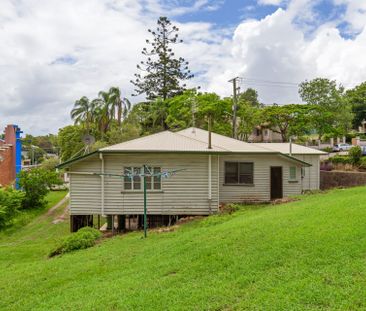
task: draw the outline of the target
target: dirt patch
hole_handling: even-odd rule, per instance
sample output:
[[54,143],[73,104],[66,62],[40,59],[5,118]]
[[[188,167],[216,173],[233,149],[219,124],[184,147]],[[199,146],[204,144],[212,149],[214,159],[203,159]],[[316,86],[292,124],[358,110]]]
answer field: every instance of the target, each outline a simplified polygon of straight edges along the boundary
[[299,198],[295,198],[291,197],[293,198],[285,197],[287,198],[276,199],[271,201],[272,206],[273,205],[280,204],[288,203],[296,201],[297,201],[301,200]]

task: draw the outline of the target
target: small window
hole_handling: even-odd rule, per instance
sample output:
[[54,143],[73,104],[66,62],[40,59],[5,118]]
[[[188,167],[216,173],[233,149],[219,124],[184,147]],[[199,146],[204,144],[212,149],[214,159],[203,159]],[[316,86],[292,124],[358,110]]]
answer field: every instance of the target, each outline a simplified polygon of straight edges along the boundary
[[[129,177],[125,176],[124,179],[124,189],[127,190],[132,190],[132,177]],[[124,170],[124,175],[127,175],[132,173],[132,168],[130,167],[125,167]]]
[[[126,176],[124,178],[124,190],[143,190],[143,177],[141,176],[142,172],[142,167],[124,167],[124,175],[134,174],[130,177]],[[146,176],[146,190],[161,190],[161,176]],[[155,175],[161,172],[161,167],[147,167],[147,173]]]
[[302,167],[301,170],[301,177],[304,178],[306,174],[306,171],[304,167]]
[[297,168],[295,167],[290,167],[289,170],[289,180],[296,180],[297,178]]
[[[153,189],[156,190],[160,190],[161,188],[161,176],[159,175],[158,176],[154,176],[153,179]],[[160,174],[161,172],[161,168],[159,167],[154,167],[153,171],[154,173],[155,174]]]
[[225,162],[225,184],[253,184],[253,163],[247,162]]

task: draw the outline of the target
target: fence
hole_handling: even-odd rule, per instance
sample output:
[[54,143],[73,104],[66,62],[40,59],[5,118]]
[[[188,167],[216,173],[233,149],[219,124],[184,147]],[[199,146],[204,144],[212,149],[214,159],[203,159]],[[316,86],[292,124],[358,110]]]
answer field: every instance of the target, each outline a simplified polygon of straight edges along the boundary
[[350,187],[355,186],[366,185],[366,172],[355,172],[333,171],[320,171],[320,189],[324,190],[333,188],[342,187]]

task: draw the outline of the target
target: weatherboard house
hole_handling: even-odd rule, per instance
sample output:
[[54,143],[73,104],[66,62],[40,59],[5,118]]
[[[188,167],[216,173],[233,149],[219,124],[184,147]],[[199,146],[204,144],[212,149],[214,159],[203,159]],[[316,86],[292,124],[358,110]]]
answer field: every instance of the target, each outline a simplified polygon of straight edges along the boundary
[[[185,215],[207,215],[218,212],[220,204],[234,202],[263,202],[288,196],[301,194],[305,190],[319,190],[319,158],[323,152],[295,144],[281,143],[249,143],[195,128],[189,128],[178,132],[165,131],[107,147],[86,155],[66,161],[58,167],[66,169],[70,176],[70,207],[71,223],[92,215],[117,215],[123,219],[123,227],[131,218],[141,225],[144,208],[143,181],[139,175],[145,165],[154,175],[146,180],[147,198],[147,210],[149,226],[158,219],[164,220]],[[164,178],[164,172],[177,172],[168,178]],[[125,176],[134,171],[134,176]],[[163,173],[161,177],[158,173]]]

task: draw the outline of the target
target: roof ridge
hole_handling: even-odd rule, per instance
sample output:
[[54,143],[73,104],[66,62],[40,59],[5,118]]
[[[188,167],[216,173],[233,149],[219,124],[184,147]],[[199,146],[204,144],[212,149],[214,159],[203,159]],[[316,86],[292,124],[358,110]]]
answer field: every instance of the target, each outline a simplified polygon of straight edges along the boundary
[[[242,144],[246,144],[251,145],[251,143],[250,143],[236,139],[220,134],[213,132],[212,133],[214,134],[223,137],[224,139],[228,139],[232,141],[238,142]],[[208,131],[200,128],[193,127],[189,127],[176,133],[182,136],[186,136],[182,134],[179,134],[181,132],[186,131],[190,129],[197,129],[208,133]],[[266,151],[269,151],[273,152],[273,150],[268,149],[261,146],[256,146]],[[211,144],[214,146],[222,149],[228,151],[230,151],[231,150],[221,147],[222,146],[218,147],[217,145]],[[197,138],[198,141],[202,141],[202,142],[204,141],[200,140]],[[186,137],[188,137],[187,135]],[[194,139],[193,137],[192,139]]]
[[[202,140],[187,136],[184,135],[179,133],[180,132],[182,131],[179,131],[174,133],[182,137],[190,139],[194,141],[196,141],[206,145],[206,142]],[[213,146],[224,151],[231,151],[228,149],[224,148],[221,146],[215,145],[217,144],[212,144],[212,146]],[[208,146],[208,141],[207,144]]]
[[140,141],[150,137],[160,135],[164,133],[169,133],[174,134],[174,133],[168,130],[164,130],[164,131],[159,132],[151,134],[150,134],[143,136],[128,140],[115,144],[105,147],[99,149],[102,150],[106,148],[110,148],[110,147],[119,145],[133,141],[140,140]]

